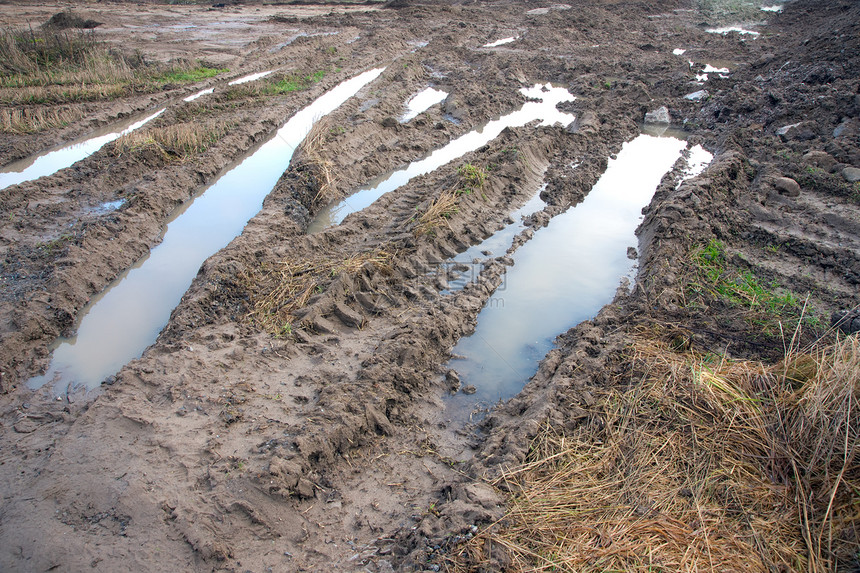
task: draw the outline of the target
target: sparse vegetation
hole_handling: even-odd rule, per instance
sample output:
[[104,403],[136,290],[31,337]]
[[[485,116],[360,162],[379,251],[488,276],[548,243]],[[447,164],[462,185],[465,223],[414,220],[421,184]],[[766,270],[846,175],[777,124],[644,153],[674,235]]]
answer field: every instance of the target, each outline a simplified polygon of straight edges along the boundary
[[486,169],[477,166],[470,163],[466,163],[458,168],[458,172],[463,181],[463,192],[470,193],[483,190],[488,178],[488,173]]
[[472,564],[486,561],[490,547],[504,548],[510,571],[644,572],[649,571],[847,571],[855,563],[860,519],[857,502],[860,485],[860,466],[855,459],[860,441],[856,419],[860,396],[860,341],[854,336],[802,352],[790,349],[782,362],[773,365],[713,359],[691,351],[680,354],[647,337],[638,337],[630,349],[630,375],[611,388],[595,388],[595,400],[576,429],[561,435],[547,424],[533,442],[526,463],[508,471],[494,483],[509,492],[507,515],[464,546]]
[[802,313],[803,303],[797,295],[774,284],[764,284],[751,271],[735,269],[728,263],[725,244],[717,240],[712,240],[706,245],[695,247],[690,254],[695,276],[687,284],[685,296],[690,303],[703,304],[703,298],[719,298],[732,305],[740,307],[756,314],[753,319],[765,322],[798,320]]

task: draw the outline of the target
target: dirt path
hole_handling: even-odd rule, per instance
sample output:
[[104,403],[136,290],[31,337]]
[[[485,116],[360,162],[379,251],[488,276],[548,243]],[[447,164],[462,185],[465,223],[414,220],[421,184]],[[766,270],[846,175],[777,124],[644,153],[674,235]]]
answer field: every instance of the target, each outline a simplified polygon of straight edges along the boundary
[[[612,383],[634,331],[660,325],[668,338],[682,334],[692,344],[737,356],[777,357],[779,341],[734,319],[731,309],[703,312],[685,304],[682,266],[692,246],[721,240],[735,263],[804,296],[821,319],[858,304],[860,204],[845,167],[860,167],[857,7],[849,3],[794,1],[780,14],[755,13],[760,37],[705,32],[738,16],[699,12],[689,2],[549,4],[534,14],[535,3],[453,4],[394,3],[368,11],[325,7],[246,6],[217,9],[147,5],[130,17],[120,5],[92,10],[106,38],[165,59],[185,53],[231,68],[230,77],[275,68],[300,71],[331,70],[306,90],[275,96],[229,92],[221,80],[179,87],[148,102],[137,99],[108,103],[62,131],[22,137],[2,153],[6,159],[72,137],[128,111],[170,100],[160,126],[198,117],[230,126],[224,136],[202,153],[182,162],[136,153],[118,156],[106,149],[55,175],[2,191],[2,239],[0,483],[4,483],[0,525],[0,568],[24,570],[354,571],[439,570],[461,542],[502,513],[502,497],[483,480],[522,460],[541,423],[563,428],[578,424],[590,400],[589,387]],[[469,332],[511,261],[501,256],[489,262],[476,285],[444,296],[434,266],[488,236],[545,183],[545,206],[515,244],[522,244],[555,216],[583,200],[621,145],[638,134],[645,113],[666,105],[674,123],[716,155],[705,174],[676,187],[676,172],[661,185],[640,229],[639,275],[633,292],[622,291],[596,318],[564,333],[523,392],[488,415],[477,428],[452,422],[444,404],[452,383],[445,365],[457,340]],[[548,82],[565,87],[578,99],[562,107],[579,118],[573,126],[510,128],[488,144],[396,190],[327,231],[306,236],[306,225],[327,201],[317,197],[319,175],[301,152],[241,235],[207,261],[155,344],[99,391],[56,397],[23,385],[47,363],[51,341],[72,329],[85,302],[157,243],[169,214],[277,129],[288,117],[342,80],[376,66],[387,66],[382,76],[325,119],[320,152],[336,182],[326,199],[342,198],[358,187],[525,103],[518,89]],[[273,336],[259,310],[278,283],[282,266],[324,269],[295,283],[312,296],[278,315],[281,336]],[[490,168],[482,192],[460,195],[456,211],[424,233],[420,218],[444,192],[464,185],[458,167],[466,163]],[[406,124],[397,122],[405,101],[429,84],[450,93],[447,101]],[[7,17],[44,22],[59,7],[28,4]],[[731,68],[727,77],[692,83],[706,63]],[[119,197],[127,202],[108,216],[86,210]],[[213,84],[211,98],[183,105],[179,98]],[[705,102],[683,97],[702,88],[710,92]],[[518,40],[495,48],[481,46],[507,36]],[[791,177],[801,189],[785,188],[775,177]]]

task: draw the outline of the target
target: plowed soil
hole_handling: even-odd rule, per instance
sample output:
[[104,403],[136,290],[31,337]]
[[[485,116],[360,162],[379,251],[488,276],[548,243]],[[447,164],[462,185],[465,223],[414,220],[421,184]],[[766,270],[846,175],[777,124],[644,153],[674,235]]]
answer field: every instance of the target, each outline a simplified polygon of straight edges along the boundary
[[[730,304],[698,308],[685,299],[688,254],[696,246],[721,241],[732,264],[807,301],[813,338],[829,326],[831,313],[855,309],[860,302],[860,185],[851,181],[860,165],[860,4],[844,0],[793,0],[779,13],[734,14],[692,1],[498,2],[393,2],[385,4],[170,6],[155,4],[90,4],[80,13],[103,24],[93,31],[110,44],[161,61],[183,56],[231,70],[227,75],[161,92],[86,104],[78,122],[34,135],[3,135],[0,162],[8,163],[127,116],[170,105],[154,126],[194,121],[222,123],[227,132],[207,150],[181,161],[146,152],[117,153],[110,145],[68,169],[0,191],[0,569],[11,571],[347,571],[440,570],[457,544],[504,511],[503,497],[484,481],[523,460],[540,425],[575,427],[590,405],[589,386],[613,383],[634,332],[657,328],[666,340],[736,357],[779,360],[784,338],[740,319]],[[594,318],[562,334],[522,393],[469,424],[452,417],[443,400],[452,390],[446,364],[458,339],[469,333],[512,259],[495,252],[475,285],[445,296],[435,266],[493,233],[542,186],[547,207],[533,218],[515,246],[584,198],[623,143],[638,135],[645,114],[664,106],[687,138],[715,154],[704,174],[677,186],[678,170],[664,178],[640,228],[638,280]],[[52,341],[71,332],[85,303],[158,243],[167,218],[297,112],[340,82],[377,66],[386,71],[326,119],[320,150],[335,184],[320,198],[318,174],[300,151],[245,232],[206,262],[156,342],[102,387],[90,392],[29,391],[25,382],[48,366]],[[326,204],[523,104],[519,89],[541,83],[565,87],[578,99],[562,107],[579,118],[572,126],[508,128],[492,143],[406,185],[323,233],[304,234],[310,219]],[[302,285],[313,295],[278,318],[290,327],[273,331],[255,312],[282,280],[278,268],[312,264],[328,269]],[[462,196],[457,211],[427,233],[416,220],[442,192],[462,184],[458,167],[466,162],[490,168],[484,191]],[[225,79],[276,68],[304,75],[326,69],[323,80],[285,95],[227,92]],[[0,4],[4,26],[41,25],[66,5]],[[448,99],[407,123],[397,122],[407,100],[430,84],[451,94]],[[706,29],[740,22],[754,25],[760,36],[708,33]],[[694,76],[708,63],[731,70],[698,86]],[[122,208],[105,214],[92,207],[125,198]],[[216,92],[188,104],[181,99],[208,86]],[[481,46],[512,35],[517,41],[493,48]],[[709,96],[700,102],[683,97],[702,88]]]

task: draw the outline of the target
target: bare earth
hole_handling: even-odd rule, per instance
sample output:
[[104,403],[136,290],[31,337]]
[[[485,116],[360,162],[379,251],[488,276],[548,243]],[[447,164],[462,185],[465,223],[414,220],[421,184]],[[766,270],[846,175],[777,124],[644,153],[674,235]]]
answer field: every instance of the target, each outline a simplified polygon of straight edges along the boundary
[[[159,126],[181,121],[188,106],[203,106],[232,127],[215,145],[186,162],[101,150],[67,170],[0,191],[0,571],[345,571],[438,570],[469,533],[502,515],[504,498],[484,481],[522,460],[540,424],[575,427],[590,402],[589,386],[609,383],[635,330],[661,325],[668,339],[682,334],[692,345],[741,357],[778,359],[782,343],[735,320],[731,311],[704,313],[685,307],[680,295],[682,262],[692,246],[718,238],[738,264],[805,297],[822,318],[860,305],[860,189],[842,171],[860,167],[860,4],[846,0],[793,0],[782,13],[756,14],[760,37],[705,32],[732,21],[732,14],[705,13],[689,0],[570,2],[394,2],[388,5],[240,5],[223,7],[90,3],[80,13],[103,23],[94,33],[125,51],[139,51],[151,59],[195,58],[231,72],[211,80],[109,102],[87,103],[81,121],[36,135],[3,135],[0,160],[4,164],[170,101]],[[499,255],[483,273],[479,284],[443,298],[431,268],[492,233],[545,182],[545,207],[517,243],[584,198],[622,144],[637,135],[645,113],[666,105],[675,125],[716,156],[706,173],[680,186],[665,178],[639,229],[639,274],[633,291],[624,290],[596,317],[562,335],[521,394],[490,412],[478,428],[453,421],[443,402],[450,389],[445,364],[457,339],[469,333],[509,261]],[[578,97],[563,108],[579,117],[573,127],[510,128],[490,144],[399,189],[324,233],[304,235],[311,216],[322,206],[298,156],[241,235],[206,262],[156,342],[100,390],[56,395],[26,389],[25,380],[45,369],[55,337],[70,333],[85,303],[158,243],[164,223],[172,212],[301,109],[345,79],[382,65],[386,72],[329,116],[323,150],[336,181],[336,198],[523,104],[519,88],[550,81]],[[327,277],[303,308],[289,336],[274,337],[250,317],[263,270],[284,261],[342,260],[374,251],[391,254],[386,268],[369,264]],[[414,215],[457,183],[462,162],[494,166],[483,195],[466,197],[446,225],[429,234],[416,233]],[[291,94],[227,100],[225,79],[276,68],[305,74],[330,69],[321,82]],[[40,25],[67,4],[0,4],[3,26]],[[432,83],[452,96],[406,125],[395,122],[408,98]],[[731,68],[726,79],[713,75],[703,87],[691,83],[705,63]],[[791,177],[801,185],[799,194],[776,189],[775,177]],[[124,207],[105,216],[90,207],[125,197]],[[213,85],[208,99],[183,104],[181,98]],[[703,102],[683,98],[704,87],[711,95]],[[511,35],[517,41],[491,49],[482,45]]]

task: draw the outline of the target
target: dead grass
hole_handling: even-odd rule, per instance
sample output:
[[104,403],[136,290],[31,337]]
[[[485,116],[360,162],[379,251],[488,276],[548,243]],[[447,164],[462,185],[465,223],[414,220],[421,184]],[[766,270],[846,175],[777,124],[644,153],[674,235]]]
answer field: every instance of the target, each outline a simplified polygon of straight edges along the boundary
[[429,234],[434,233],[436,229],[444,225],[450,228],[449,219],[459,211],[459,202],[460,194],[455,188],[441,193],[430,205],[424,213],[417,217],[417,225],[415,228],[416,235]]
[[313,201],[315,203],[328,203],[336,198],[336,184],[333,174],[333,163],[326,157],[325,146],[325,139],[330,130],[329,121],[319,120],[313,126],[298,148],[296,155],[296,169],[303,174],[307,184],[316,191]]
[[133,81],[134,69],[127,59],[96,39],[92,32],[62,30],[54,28],[43,28],[39,30],[14,30],[8,29],[0,31],[0,69],[3,73],[2,86],[12,88],[55,85],[112,84]]
[[243,277],[246,287],[251,294],[253,308],[250,318],[275,337],[289,335],[296,321],[295,312],[307,305],[312,296],[323,293],[334,279],[342,273],[355,276],[369,265],[375,270],[390,274],[393,254],[382,249],[370,252],[360,253],[346,257],[329,254],[322,254],[312,259],[305,259],[297,261],[283,261],[270,268],[264,268],[257,272],[248,273]]
[[855,571],[860,543],[860,465],[858,461],[860,377],[860,341],[856,336],[840,340],[831,346],[801,353],[792,351],[776,367],[754,362],[728,362],[714,357],[675,353],[653,339],[641,336],[631,348],[633,369],[640,377],[600,391],[587,423],[567,436],[546,425],[533,444],[526,464],[507,472],[496,484],[511,491],[508,515],[464,546],[458,570],[476,570],[499,548],[507,557],[509,571],[717,571],[736,572],[811,571]]
[[82,110],[74,107],[61,106],[57,108],[24,108],[12,109],[4,108],[0,109],[0,133],[26,134],[39,132],[49,129],[63,127],[82,118],[84,114]]
[[230,128],[229,124],[222,122],[210,126],[206,126],[191,122],[171,125],[164,127],[152,127],[140,130],[136,130],[117,139],[113,144],[113,155],[120,156],[130,153],[135,153],[145,150],[154,150],[166,160],[185,160],[206,150],[211,145],[220,139]]

